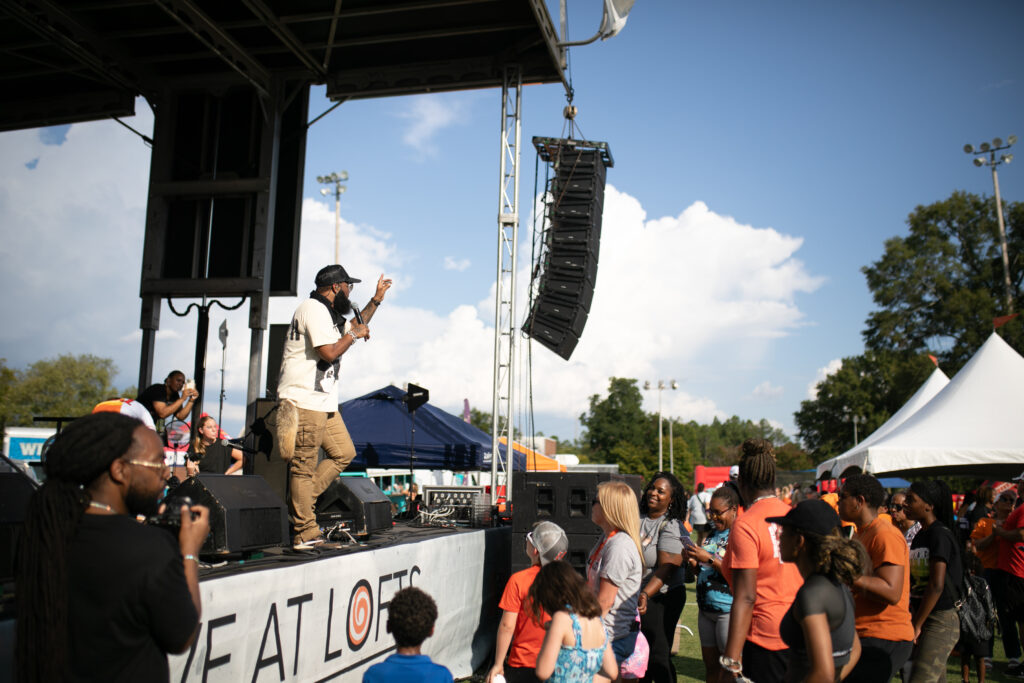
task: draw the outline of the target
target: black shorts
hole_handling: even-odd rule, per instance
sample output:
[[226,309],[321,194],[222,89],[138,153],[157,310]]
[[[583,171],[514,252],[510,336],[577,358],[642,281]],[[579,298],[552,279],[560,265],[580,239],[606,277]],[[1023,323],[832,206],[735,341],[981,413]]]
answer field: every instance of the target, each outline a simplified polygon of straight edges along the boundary
[[1015,621],[1024,621],[1024,578],[1022,578],[1010,573],[1006,573],[1005,596],[1008,607],[1008,612]]

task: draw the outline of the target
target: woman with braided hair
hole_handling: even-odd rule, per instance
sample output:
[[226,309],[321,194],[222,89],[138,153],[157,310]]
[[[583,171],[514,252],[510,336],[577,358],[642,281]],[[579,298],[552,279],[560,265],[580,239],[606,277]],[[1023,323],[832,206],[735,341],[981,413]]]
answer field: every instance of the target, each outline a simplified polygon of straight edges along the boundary
[[209,530],[208,510],[200,505],[181,509],[181,529],[177,539],[164,530],[139,524],[133,517],[154,512],[170,470],[164,463],[163,445],[156,433],[135,419],[116,413],[97,413],[74,421],[59,434],[45,455],[46,482],[31,497],[18,551],[16,569],[17,603],[16,678],[19,682],[80,681],[168,681],[167,652],[183,652],[192,644],[199,622],[200,602],[196,556]]
[[913,482],[907,491],[904,505],[907,517],[919,521],[921,529],[914,538],[910,548],[911,602],[912,620],[916,644],[911,659],[910,683],[932,683],[936,681],[945,681],[947,660],[960,635],[960,622],[957,603],[963,594],[963,565],[958,540],[954,535],[952,499],[950,491],[945,482],[935,480]]
[[839,535],[840,518],[831,505],[821,500],[807,500],[799,503],[784,516],[770,517],[766,520],[783,528],[778,543],[783,561],[795,564],[804,580],[792,604],[780,623],[780,635],[789,648],[789,659],[784,680],[788,683],[838,683],[857,663],[860,653],[860,644],[855,628],[855,611],[850,589],[854,581],[861,576],[863,555],[858,542]]
[[780,527],[766,518],[786,514],[791,508],[775,496],[775,457],[772,443],[762,439],[749,439],[741,444],[738,483],[741,495],[747,507],[733,525],[721,571],[732,588],[733,600],[730,610],[729,629],[725,649],[720,659],[722,683],[731,682],[745,671],[759,683],[777,683],[783,680],[787,664],[787,646],[779,635],[779,625],[802,583],[801,575],[793,563],[784,563],[779,552]]

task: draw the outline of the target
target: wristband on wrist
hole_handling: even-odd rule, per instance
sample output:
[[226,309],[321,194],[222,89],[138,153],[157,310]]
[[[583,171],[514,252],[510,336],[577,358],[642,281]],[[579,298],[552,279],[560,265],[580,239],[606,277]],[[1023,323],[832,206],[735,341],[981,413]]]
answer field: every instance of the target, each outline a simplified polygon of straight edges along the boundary
[[723,669],[733,674],[738,675],[742,673],[742,664],[740,660],[733,659],[727,656],[723,655],[719,657],[719,663]]
[[191,554],[187,554],[183,556],[184,561],[188,561],[190,560],[194,562],[198,565],[199,562],[196,556]]
[[382,300],[379,300],[375,298],[371,298],[371,302],[376,306],[378,307],[382,305]]

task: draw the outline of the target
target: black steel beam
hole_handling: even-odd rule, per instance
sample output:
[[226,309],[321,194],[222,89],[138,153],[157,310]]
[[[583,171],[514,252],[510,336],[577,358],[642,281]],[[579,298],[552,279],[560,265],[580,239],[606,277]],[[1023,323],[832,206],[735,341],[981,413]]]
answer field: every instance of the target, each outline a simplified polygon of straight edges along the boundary
[[0,0],[0,6],[8,11],[11,16],[85,66],[107,83],[137,93],[151,95],[156,85],[155,75],[138,67],[135,57],[119,45],[101,36],[99,32],[78,16],[49,0]]
[[311,55],[301,41],[273,12],[262,0],[241,0],[250,10],[315,76],[317,80],[321,82],[325,81],[327,74],[325,70]]
[[219,25],[193,2],[189,0],[153,0],[156,4],[178,22],[199,41],[251,84],[264,98],[269,97],[270,73]]

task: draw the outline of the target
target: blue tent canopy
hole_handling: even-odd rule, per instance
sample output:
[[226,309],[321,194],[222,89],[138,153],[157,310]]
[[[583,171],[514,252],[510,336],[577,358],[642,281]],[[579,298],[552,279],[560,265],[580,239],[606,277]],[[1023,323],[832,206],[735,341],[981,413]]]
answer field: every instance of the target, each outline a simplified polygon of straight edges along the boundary
[[[469,423],[428,403],[419,407],[415,414],[415,425],[403,399],[407,393],[392,385],[385,387],[341,404],[342,415],[356,448],[357,454],[353,464],[363,468],[410,468],[410,455],[414,448],[413,467],[421,469],[441,469],[461,471],[482,469],[490,464],[491,437]],[[413,444],[413,426],[415,426],[415,440]]]

